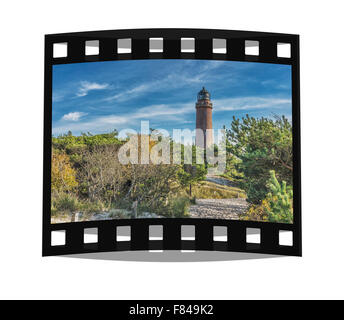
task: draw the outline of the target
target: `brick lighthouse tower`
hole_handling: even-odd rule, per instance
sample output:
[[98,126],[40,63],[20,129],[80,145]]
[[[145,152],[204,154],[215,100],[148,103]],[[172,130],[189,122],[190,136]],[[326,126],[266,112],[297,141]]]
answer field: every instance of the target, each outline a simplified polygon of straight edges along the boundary
[[195,142],[197,147],[207,148],[214,144],[212,125],[212,103],[210,100],[210,95],[208,91],[203,87],[201,91],[198,93],[196,105],[196,129],[202,129],[200,130],[196,130],[196,140]]

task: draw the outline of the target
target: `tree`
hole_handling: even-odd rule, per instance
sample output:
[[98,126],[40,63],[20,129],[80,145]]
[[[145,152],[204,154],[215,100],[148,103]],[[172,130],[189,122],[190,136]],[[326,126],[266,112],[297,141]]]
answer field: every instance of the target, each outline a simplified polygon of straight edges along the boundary
[[150,211],[156,213],[164,213],[169,205],[170,197],[177,193],[181,187],[177,181],[178,165],[155,164],[128,164],[126,170],[128,182],[128,189],[125,196],[130,202],[137,201],[141,211],[144,210]]
[[239,172],[243,173],[242,187],[246,192],[248,197],[248,201],[252,203],[259,203],[266,195],[268,191],[266,183],[270,176],[269,171],[274,168],[277,178],[285,181],[289,184],[292,184],[292,172],[293,168],[292,153],[292,127],[287,118],[283,116],[281,118],[277,117],[274,119],[263,118],[258,119],[247,115],[241,120],[234,117],[230,128],[226,133],[228,143],[226,151],[241,160],[236,166]]
[[117,145],[122,143],[118,138],[118,131],[114,129],[111,133],[98,134],[94,135],[90,133],[83,133],[79,136],[73,136],[71,130],[66,134],[56,137],[52,137],[52,144],[55,149],[64,150],[68,154],[72,154],[82,148],[95,146],[117,144]]
[[51,181],[51,185],[52,191],[59,192],[67,192],[72,191],[76,186],[77,188],[78,183],[76,179],[76,174],[75,170],[71,166],[70,161],[68,155],[62,152],[57,152],[54,148],[52,154]]
[[82,149],[79,174],[83,185],[86,190],[88,198],[92,201],[97,200],[101,200],[106,201],[110,206],[112,201],[119,197],[126,178],[125,167],[119,163],[117,154],[118,150],[118,145],[107,145],[96,146]]
[[[159,143],[163,141],[156,132],[158,139],[152,134],[148,136],[138,135],[138,164],[123,164],[118,157],[120,147],[128,141],[117,140],[117,131],[111,133],[93,135],[88,133],[73,137],[72,133],[53,138],[54,162],[52,185],[56,190],[63,191],[59,194],[52,192],[52,211],[63,213],[68,212],[74,214],[76,210],[83,212],[95,212],[113,207],[123,209],[132,209],[134,203],[138,212],[147,211],[166,216],[184,216],[190,203],[190,199],[184,195],[185,184],[193,183],[204,179],[206,172],[205,165],[193,165],[191,172],[184,171],[183,164],[167,164],[163,162],[156,164],[150,157],[148,162],[140,163],[142,157],[141,138],[149,138],[149,145],[143,150],[155,151],[156,155],[160,157]],[[168,148],[168,154],[172,160],[173,156],[171,148]],[[173,141],[167,140],[167,146],[173,146]]]
[[178,179],[182,187],[189,187],[189,194],[191,197],[192,193],[192,185],[200,181],[204,180],[207,173],[207,170],[203,164],[198,164],[194,165],[188,164],[183,164],[178,171]]
[[287,186],[286,182],[282,180],[282,184],[279,183],[275,175],[275,171],[271,169],[270,174],[270,179],[268,180],[267,187],[269,191],[267,197],[268,203],[269,201],[268,219],[270,222],[289,223],[293,223],[293,191],[291,186]]

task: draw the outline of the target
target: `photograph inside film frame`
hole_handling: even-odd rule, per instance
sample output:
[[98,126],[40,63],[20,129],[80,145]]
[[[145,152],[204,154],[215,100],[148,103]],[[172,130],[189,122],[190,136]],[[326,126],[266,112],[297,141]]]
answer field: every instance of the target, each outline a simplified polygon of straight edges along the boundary
[[293,157],[291,65],[232,61],[196,60],[149,60],[109,61],[53,65],[52,100],[51,224],[87,221],[156,218],[194,218],[251,221],[293,224]]

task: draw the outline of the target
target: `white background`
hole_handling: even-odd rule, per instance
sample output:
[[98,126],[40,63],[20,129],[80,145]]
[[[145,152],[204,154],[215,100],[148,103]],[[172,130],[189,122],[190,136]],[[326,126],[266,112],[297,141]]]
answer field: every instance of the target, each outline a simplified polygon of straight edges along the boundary
[[[1,132],[2,146],[0,153],[1,168],[0,241],[0,298],[129,299],[221,299],[344,298],[343,288],[344,282],[343,230],[344,226],[343,143],[344,90],[343,85],[343,12],[342,1],[201,1],[92,1],[2,1],[0,5],[1,18],[0,77]],[[151,27],[209,28],[266,31],[301,34],[302,165],[303,203],[303,258],[289,257],[269,259],[213,262],[163,263],[87,260],[56,257],[41,258],[42,151],[43,139],[43,57],[44,34],[96,30]]]

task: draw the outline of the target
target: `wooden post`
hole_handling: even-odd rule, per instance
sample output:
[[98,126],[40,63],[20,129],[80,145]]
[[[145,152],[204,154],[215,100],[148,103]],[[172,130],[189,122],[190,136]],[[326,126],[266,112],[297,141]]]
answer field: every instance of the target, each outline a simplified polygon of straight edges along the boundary
[[132,211],[131,218],[137,218],[137,210],[138,202],[139,201],[135,200],[132,205]]

